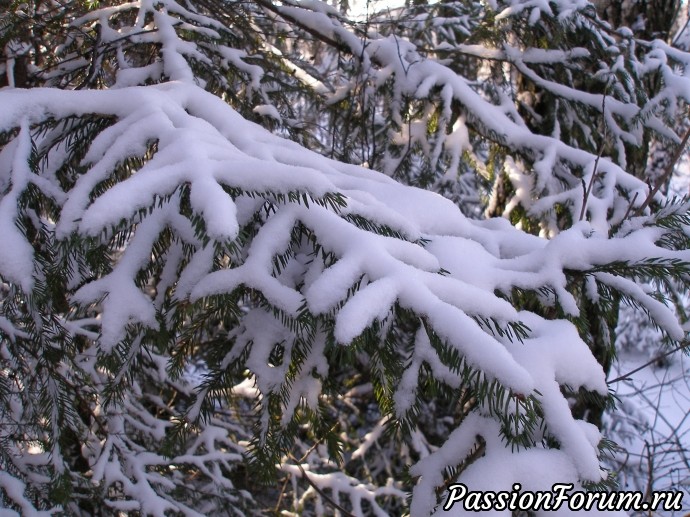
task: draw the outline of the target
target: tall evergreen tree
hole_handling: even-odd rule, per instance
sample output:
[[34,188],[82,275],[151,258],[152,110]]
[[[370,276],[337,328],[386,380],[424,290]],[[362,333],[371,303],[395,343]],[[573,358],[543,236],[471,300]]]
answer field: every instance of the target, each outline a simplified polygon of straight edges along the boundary
[[[458,480],[477,490],[550,489],[554,481],[601,489],[611,482],[600,461],[610,443],[568,401],[608,403],[607,362],[615,352],[610,334],[621,300],[639,307],[661,328],[671,347],[685,338],[682,316],[663,296],[688,282],[688,201],[670,202],[633,172],[650,134],[684,146],[673,124],[690,97],[690,55],[659,40],[647,41],[601,20],[592,6],[576,2],[446,2],[377,14],[360,23],[349,20],[346,8],[316,1],[56,2],[12,2],[0,19],[3,85],[0,106],[0,504],[26,515],[61,510],[68,514],[218,515],[289,509],[296,513],[431,514],[449,484]],[[505,218],[470,220],[460,211],[477,216],[483,211]],[[416,186],[448,194],[450,201]],[[654,76],[658,88],[641,88]]]

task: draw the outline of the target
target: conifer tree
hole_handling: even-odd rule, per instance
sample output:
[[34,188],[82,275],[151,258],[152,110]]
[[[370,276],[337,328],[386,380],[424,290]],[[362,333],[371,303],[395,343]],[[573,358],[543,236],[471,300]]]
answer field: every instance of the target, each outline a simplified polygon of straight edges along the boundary
[[[13,3],[0,19],[3,85],[0,99],[0,504],[18,513],[185,515],[250,515],[271,507],[301,514],[432,514],[450,483],[461,481],[476,490],[548,489],[557,481],[593,489],[612,486],[601,461],[611,442],[568,406],[573,399],[610,403],[605,363],[615,352],[610,332],[621,301],[639,307],[660,328],[671,347],[685,338],[682,314],[663,297],[688,281],[688,200],[666,201],[657,188],[631,173],[631,163],[652,132],[676,146],[685,144],[673,124],[688,100],[690,55],[661,41],[645,41],[601,21],[593,7],[579,2],[446,2],[379,14],[359,23],[348,18],[347,8],[321,2],[113,1],[33,2]],[[652,92],[638,87],[653,75],[661,85]],[[485,210],[503,218],[472,218]]]

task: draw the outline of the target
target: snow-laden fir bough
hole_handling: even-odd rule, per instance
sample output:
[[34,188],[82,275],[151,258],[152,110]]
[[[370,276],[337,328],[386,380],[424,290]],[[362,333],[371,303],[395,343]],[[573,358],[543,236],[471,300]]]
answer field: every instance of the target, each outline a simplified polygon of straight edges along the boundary
[[[0,503],[21,514],[137,511],[144,515],[250,513],[281,500],[290,479],[294,512],[327,513],[333,503],[356,515],[402,513],[427,516],[440,507],[439,490],[455,481],[479,490],[507,490],[517,481],[527,490],[547,490],[555,482],[597,487],[609,481],[600,456],[607,444],[596,426],[572,415],[569,398],[608,395],[604,368],[586,341],[603,318],[623,299],[645,310],[672,341],[685,337],[676,313],[638,280],[686,282],[688,271],[687,201],[655,206],[632,218],[630,208],[641,207],[649,188],[626,170],[625,153],[652,130],[671,140],[680,140],[666,124],[670,111],[690,96],[690,81],[671,63],[690,64],[690,56],[655,41],[640,62],[600,61],[605,91],[595,94],[576,84],[558,84],[538,75],[554,63],[575,68],[594,50],[521,48],[508,39],[500,45],[482,47],[458,41],[458,32],[436,50],[510,64],[567,108],[572,132],[583,131],[587,114],[603,115],[615,157],[597,156],[594,134],[580,143],[554,120],[551,135],[533,131],[499,84],[494,91],[457,74],[445,60],[430,59],[421,42],[351,26],[338,10],[322,2],[228,3],[143,1],[44,12],[44,26],[61,30],[53,61],[29,67],[30,83],[17,85],[19,59],[37,51],[4,24],[6,88],[0,90],[0,428]],[[502,146],[510,198],[490,202],[541,237],[515,228],[505,219],[471,220],[449,199],[347,161],[363,162],[410,182],[445,166],[447,179],[471,163],[488,175],[481,142]],[[562,26],[598,35],[595,51],[614,43],[625,50],[633,41],[604,28],[587,4],[514,2],[446,6],[466,10],[467,32],[491,30],[498,36],[525,24],[547,30]],[[640,106],[625,79],[653,69],[670,86]],[[327,47],[319,64],[294,58],[306,49],[285,41],[305,33]],[[361,149],[347,149],[320,123],[338,125]],[[350,121],[338,120],[338,104],[355,98],[362,103]],[[27,16],[30,4],[8,14],[20,28]],[[337,61],[332,52],[348,56],[339,76],[328,73]],[[363,117],[371,117],[372,134],[363,134]],[[272,489],[278,476],[286,476],[282,490]],[[323,106],[323,121],[308,111]],[[269,483],[257,490],[257,474]],[[248,119],[264,122],[276,135]],[[582,184],[595,186],[583,197]]]

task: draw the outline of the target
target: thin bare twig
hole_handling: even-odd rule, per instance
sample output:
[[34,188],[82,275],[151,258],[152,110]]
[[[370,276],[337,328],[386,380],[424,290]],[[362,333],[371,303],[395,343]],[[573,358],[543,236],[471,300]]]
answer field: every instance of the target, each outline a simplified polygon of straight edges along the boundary
[[628,217],[636,200],[637,200],[639,193],[640,192],[636,192],[633,198],[629,204],[623,219],[624,222]]
[[592,174],[586,189],[585,190],[584,180],[582,180],[583,186],[583,202],[579,218],[579,222],[583,220],[586,212],[587,203],[598,171],[598,165],[603,153],[607,137],[607,128],[605,110],[606,98],[609,84],[608,82],[603,93],[602,102],[602,115],[604,123],[604,134],[595,160]]
[[610,381],[606,381],[608,385],[613,384],[619,382],[623,380],[628,380],[630,376],[664,358],[674,353],[684,349],[690,346],[690,341],[685,341],[680,345],[673,349],[659,356],[654,357],[646,363]]
[[583,220],[586,212],[587,203],[598,171],[598,165],[604,150],[604,146],[605,138],[601,143],[598,154],[595,160],[593,171],[588,184],[586,188],[585,187],[584,179],[582,179],[583,191],[583,201],[579,218],[579,222]]
[[298,461],[290,452],[289,456],[295,463],[302,475],[302,476],[315,491],[329,504],[341,512],[344,516],[349,517],[356,517],[352,513],[348,511],[335,501],[329,496],[309,478],[305,470],[302,466],[300,461]]
[[674,170],[676,165],[683,153],[690,138],[690,126],[684,136],[680,144],[676,150],[670,162],[667,166],[662,175],[658,179],[655,186],[651,190],[642,204],[635,212],[635,216],[640,216],[652,201],[661,188],[669,179]]
[[291,477],[287,476],[286,476],[283,484],[276,504],[274,510],[274,514],[278,516],[279,512],[280,506],[286,491],[287,485]]

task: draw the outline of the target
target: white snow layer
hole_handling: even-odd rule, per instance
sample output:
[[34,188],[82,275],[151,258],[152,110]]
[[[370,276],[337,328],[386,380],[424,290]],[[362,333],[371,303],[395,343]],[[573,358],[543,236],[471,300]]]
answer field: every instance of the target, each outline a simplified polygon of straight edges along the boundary
[[[0,274],[28,291],[32,288],[33,250],[17,227],[17,199],[30,182],[52,197],[62,210],[55,230],[61,239],[76,233],[89,236],[106,235],[122,221],[139,221],[111,273],[80,288],[72,301],[103,304],[99,345],[106,353],[124,337],[130,324],[156,327],[156,299],[136,286],[134,278],[150,259],[153,243],[166,227],[195,250],[177,281],[168,279],[178,298],[195,300],[247,286],[260,292],[271,305],[293,316],[304,306],[314,314],[335,314],[335,338],[344,347],[376,321],[385,321],[395,303],[412,311],[489,380],[497,380],[517,397],[533,395],[540,401],[550,433],[562,444],[561,450],[531,449],[512,451],[502,443],[497,423],[482,413],[471,414],[440,449],[420,461],[411,471],[420,478],[412,502],[412,515],[432,513],[443,468],[463,459],[479,433],[486,441],[487,455],[467,469],[460,479],[484,489],[502,490],[519,480],[526,487],[544,489],[549,481],[533,474],[537,471],[549,472],[548,479],[600,481],[602,475],[597,458],[598,432],[573,418],[559,387],[563,384],[607,393],[603,372],[570,322],[549,320],[515,309],[496,293],[507,293],[514,287],[533,290],[549,287],[566,313],[577,315],[576,301],[566,289],[564,269],[584,271],[619,259],[636,263],[650,257],[677,258],[676,254],[655,245],[661,234],[643,229],[609,240],[584,221],[550,241],[522,233],[503,221],[474,222],[465,218],[454,204],[436,194],[402,185],[377,172],[329,160],[246,121],[221,100],[186,82],[171,82],[163,85],[114,89],[109,91],[7,90],[0,91],[0,132],[20,128],[17,138],[0,153],[0,179],[10,187],[0,199]],[[82,163],[87,169],[69,192],[62,192],[54,177],[29,170],[31,128],[44,120],[91,114],[110,115],[118,120],[95,139]],[[272,391],[282,369],[268,364],[270,351],[288,330],[266,324],[273,316],[250,312],[243,321],[254,342],[248,363],[263,394]],[[411,405],[417,385],[417,369],[425,361],[447,385],[459,387],[459,373],[446,367],[422,331],[395,396],[400,414]],[[214,271],[214,243],[228,245],[261,206],[242,191],[273,200],[273,207],[242,258]],[[273,258],[289,249],[292,229],[300,223],[334,259],[327,267],[298,256],[280,273]],[[674,314],[630,281],[600,272],[595,279],[620,289],[643,304],[673,336],[681,335]],[[157,151],[138,169],[92,201],[92,192],[124,159],[145,157],[154,141]],[[315,408],[321,381],[307,374],[295,380],[286,415],[302,400]],[[493,319],[500,326],[522,321],[531,329],[527,340],[511,342],[488,331],[474,318]],[[189,184],[191,209],[203,222],[211,244],[201,244],[189,219],[179,214],[180,187]],[[347,219],[356,215],[400,233],[407,241],[361,229]],[[304,370],[328,376],[322,340],[317,342]],[[339,193],[347,205],[339,211],[312,201]],[[104,463],[94,466],[94,476],[121,476]],[[309,203],[289,202],[291,192],[312,196]],[[475,95],[464,83],[455,85],[470,98]],[[132,492],[138,489],[131,481],[119,478]],[[454,137],[465,146],[462,127]],[[496,124],[506,124],[504,114],[496,114]]]

